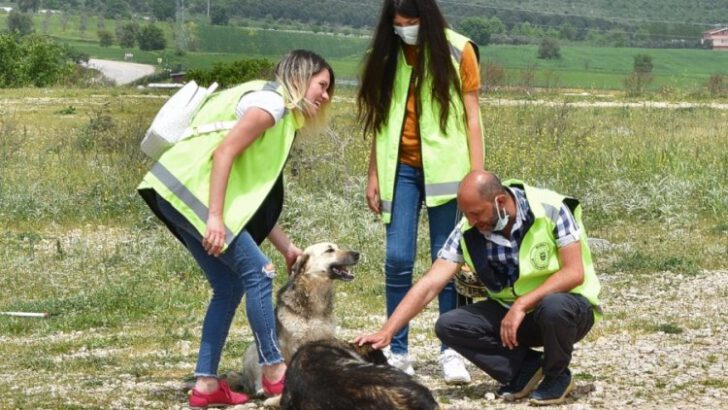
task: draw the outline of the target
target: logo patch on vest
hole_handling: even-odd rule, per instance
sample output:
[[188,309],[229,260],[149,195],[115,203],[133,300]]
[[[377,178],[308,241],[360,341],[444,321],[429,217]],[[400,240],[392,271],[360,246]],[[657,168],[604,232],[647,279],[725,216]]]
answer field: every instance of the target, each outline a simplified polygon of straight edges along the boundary
[[544,269],[548,266],[550,257],[550,248],[546,242],[541,242],[532,249],[530,253],[530,258],[531,262],[535,268],[540,269]]

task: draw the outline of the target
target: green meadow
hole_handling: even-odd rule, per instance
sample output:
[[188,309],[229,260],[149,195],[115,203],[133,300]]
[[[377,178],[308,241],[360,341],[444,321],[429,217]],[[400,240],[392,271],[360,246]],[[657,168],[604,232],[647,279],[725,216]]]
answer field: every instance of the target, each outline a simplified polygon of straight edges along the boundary
[[[35,32],[48,34],[93,57],[121,60],[125,52],[134,52],[134,61],[156,65],[160,57],[165,68],[209,68],[217,61],[228,62],[244,58],[265,58],[277,60],[290,49],[305,48],[318,52],[331,61],[339,78],[352,80],[357,77],[361,58],[370,40],[366,37],[339,34],[304,32],[233,26],[215,26],[195,21],[188,23],[189,35],[197,50],[178,55],[175,50],[172,23],[156,23],[164,30],[168,49],[161,51],[122,50],[118,45],[105,48],[100,46],[96,35],[99,23],[95,15],[88,17],[85,31],[79,31],[80,16],[69,16],[64,31],[59,14],[50,17],[34,16]],[[654,81],[648,86],[651,90],[665,92],[677,91],[682,95],[703,93],[709,77],[714,74],[728,75],[728,69],[725,63],[726,53],[708,50],[686,49],[649,49],[596,47],[576,43],[561,45],[561,59],[547,60],[537,58],[537,46],[489,45],[480,49],[482,66],[494,63],[506,70],[502,85],[524,87],[568,88],[589,89],[624,89],[623,79],[632,71],[635,54],[647,54],[652,56]],[[112,33],[119,22],[105,20],[102,25]],[[6,15],[0,13],[0,26],[5,26]]]

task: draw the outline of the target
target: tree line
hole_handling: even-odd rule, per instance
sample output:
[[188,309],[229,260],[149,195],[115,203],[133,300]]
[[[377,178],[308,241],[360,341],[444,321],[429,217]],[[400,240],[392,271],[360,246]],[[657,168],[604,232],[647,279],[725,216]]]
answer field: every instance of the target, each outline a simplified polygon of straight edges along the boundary
[[[728,10],[722,0],[695,0],[687,3],[681,0],[663,0],[656,2],[645,0],[586,0],[576,3],[570,0],[553,0],[546,6],[535,0],[514,3],[506,0],[490,0],[486,3],[480,0],[460,1],[440,0],[440,5],[449,22],[457,28],[464,19],[475,17],[487,20],[498,19],[502,24],[502,30],[490,32],[496,42],[518,43],[520,38],[536,38],[551,36],[558,30],[560,38],[576,41],[646,47],[694,47],[701,37],[709,22],[719,23],[721,18],[728,20]],[[213,24],[227,24],[231,18],[303,22],[315,26],[344,26],[356,28],[371,28],[377,21],[381,0],[318,0],[303,7],[296,0],[39,0],[17,0],[16,4],[22,10],[54,9],[80,13],[91,13],[111,19],[129,19],[143,14],[161,21],[174,20],[180,12],[208,16]],[[590,12],[595,11],[595,17],[584,17]],[[672,21],[663,16],[672,16]]]

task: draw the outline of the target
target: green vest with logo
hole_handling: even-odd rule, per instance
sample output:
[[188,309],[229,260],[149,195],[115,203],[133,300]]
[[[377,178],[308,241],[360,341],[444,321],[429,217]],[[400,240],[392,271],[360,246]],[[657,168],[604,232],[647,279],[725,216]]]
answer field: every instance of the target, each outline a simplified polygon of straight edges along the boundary
[[[418,113],[418,122],[421,145],[425,187],[426,205],[432,207],[444,204],[456,197],[459,181],[470,171],[470,159],[468,147],[468,132],[464,105],[456,90],[451,90],[450,109],[444,134],[440,127],[440,109],[438,104],[433,101],[431,76],[425,75],[422,79],[418,104],[422,111]],[[390,223],[395,181],[399,156],[399,147],[406,114],[406,104],[411,82],[413,78],[413,67],[406,63],[404,52],[400,50],[393,84],[392,99],[387,120],[376,137],[376,157],[383,223]],[[467,38],[448,29],[446,33],[451,52],[451,61],[459,77],[461,60],[464,46],[470,42],[477,52],[477,46]]]
[[[594,270],[586,232],[582,222],[582,208],[576,199],[564,196],[548,190],[532,187],[517,180],[504,181],[504,185],[523,189],[535,220],[524,236],[519,246],[518,262],[519,266],[518,277],[515,282],[498,290],[489,289],[487,277],[492,274],[485,266],[478,267],[471,254],[479,251],[471,241],[472,236],[465,233],[472,229],[464,217],[461,230],[463,234],[460,242],[465,262],[473,272],[476,272],[488,291],[488,297],[497,301],[505,306],[509,306],[518,297],[534,290],[561,268],[555,234],[556,221],[562,204],[566,204],[572,212],[581,233],[580,242],[584,273],[584,282],[569,292],[579,294],[588,299],[593,306],[598,307],[599,301],[600,284]],[[595,308],[595,319],[601,318],[600,309]]]
[[[259,209],[275,186],[280,184],[282,201],[282,184],[280,178],[297,130],[302,124],[291,111],[287,111],[283,118],[257,138],[233,162],[228,181],[224,204],[223,219],[225,226],[225,249],[243,229]],[[191,136],[178,142],[164,153],[145,176],[138,189],[147,202],[155,209],[150,200],[150,193],[159,195],[187,219],[200,235],[204,236],[209,210],[210,184],[213,152],[227,135],[227,131],[213,131]],[[242,96],[251,92],[265,90],[283,94],[282,88],[277,83],[261,81],[251,81],[213,94],[194,116],[190,128],[221,122],[237,121],[236,108]]]

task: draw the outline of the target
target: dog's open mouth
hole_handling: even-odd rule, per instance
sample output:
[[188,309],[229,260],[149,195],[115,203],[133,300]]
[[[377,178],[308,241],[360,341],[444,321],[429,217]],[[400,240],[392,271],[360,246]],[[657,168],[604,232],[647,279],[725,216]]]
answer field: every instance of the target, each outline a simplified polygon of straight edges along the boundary
[[335,277],[344,281],[350,281],[354,279],[354,276],[348,266],[344,265],[331,265],[331,271]]

